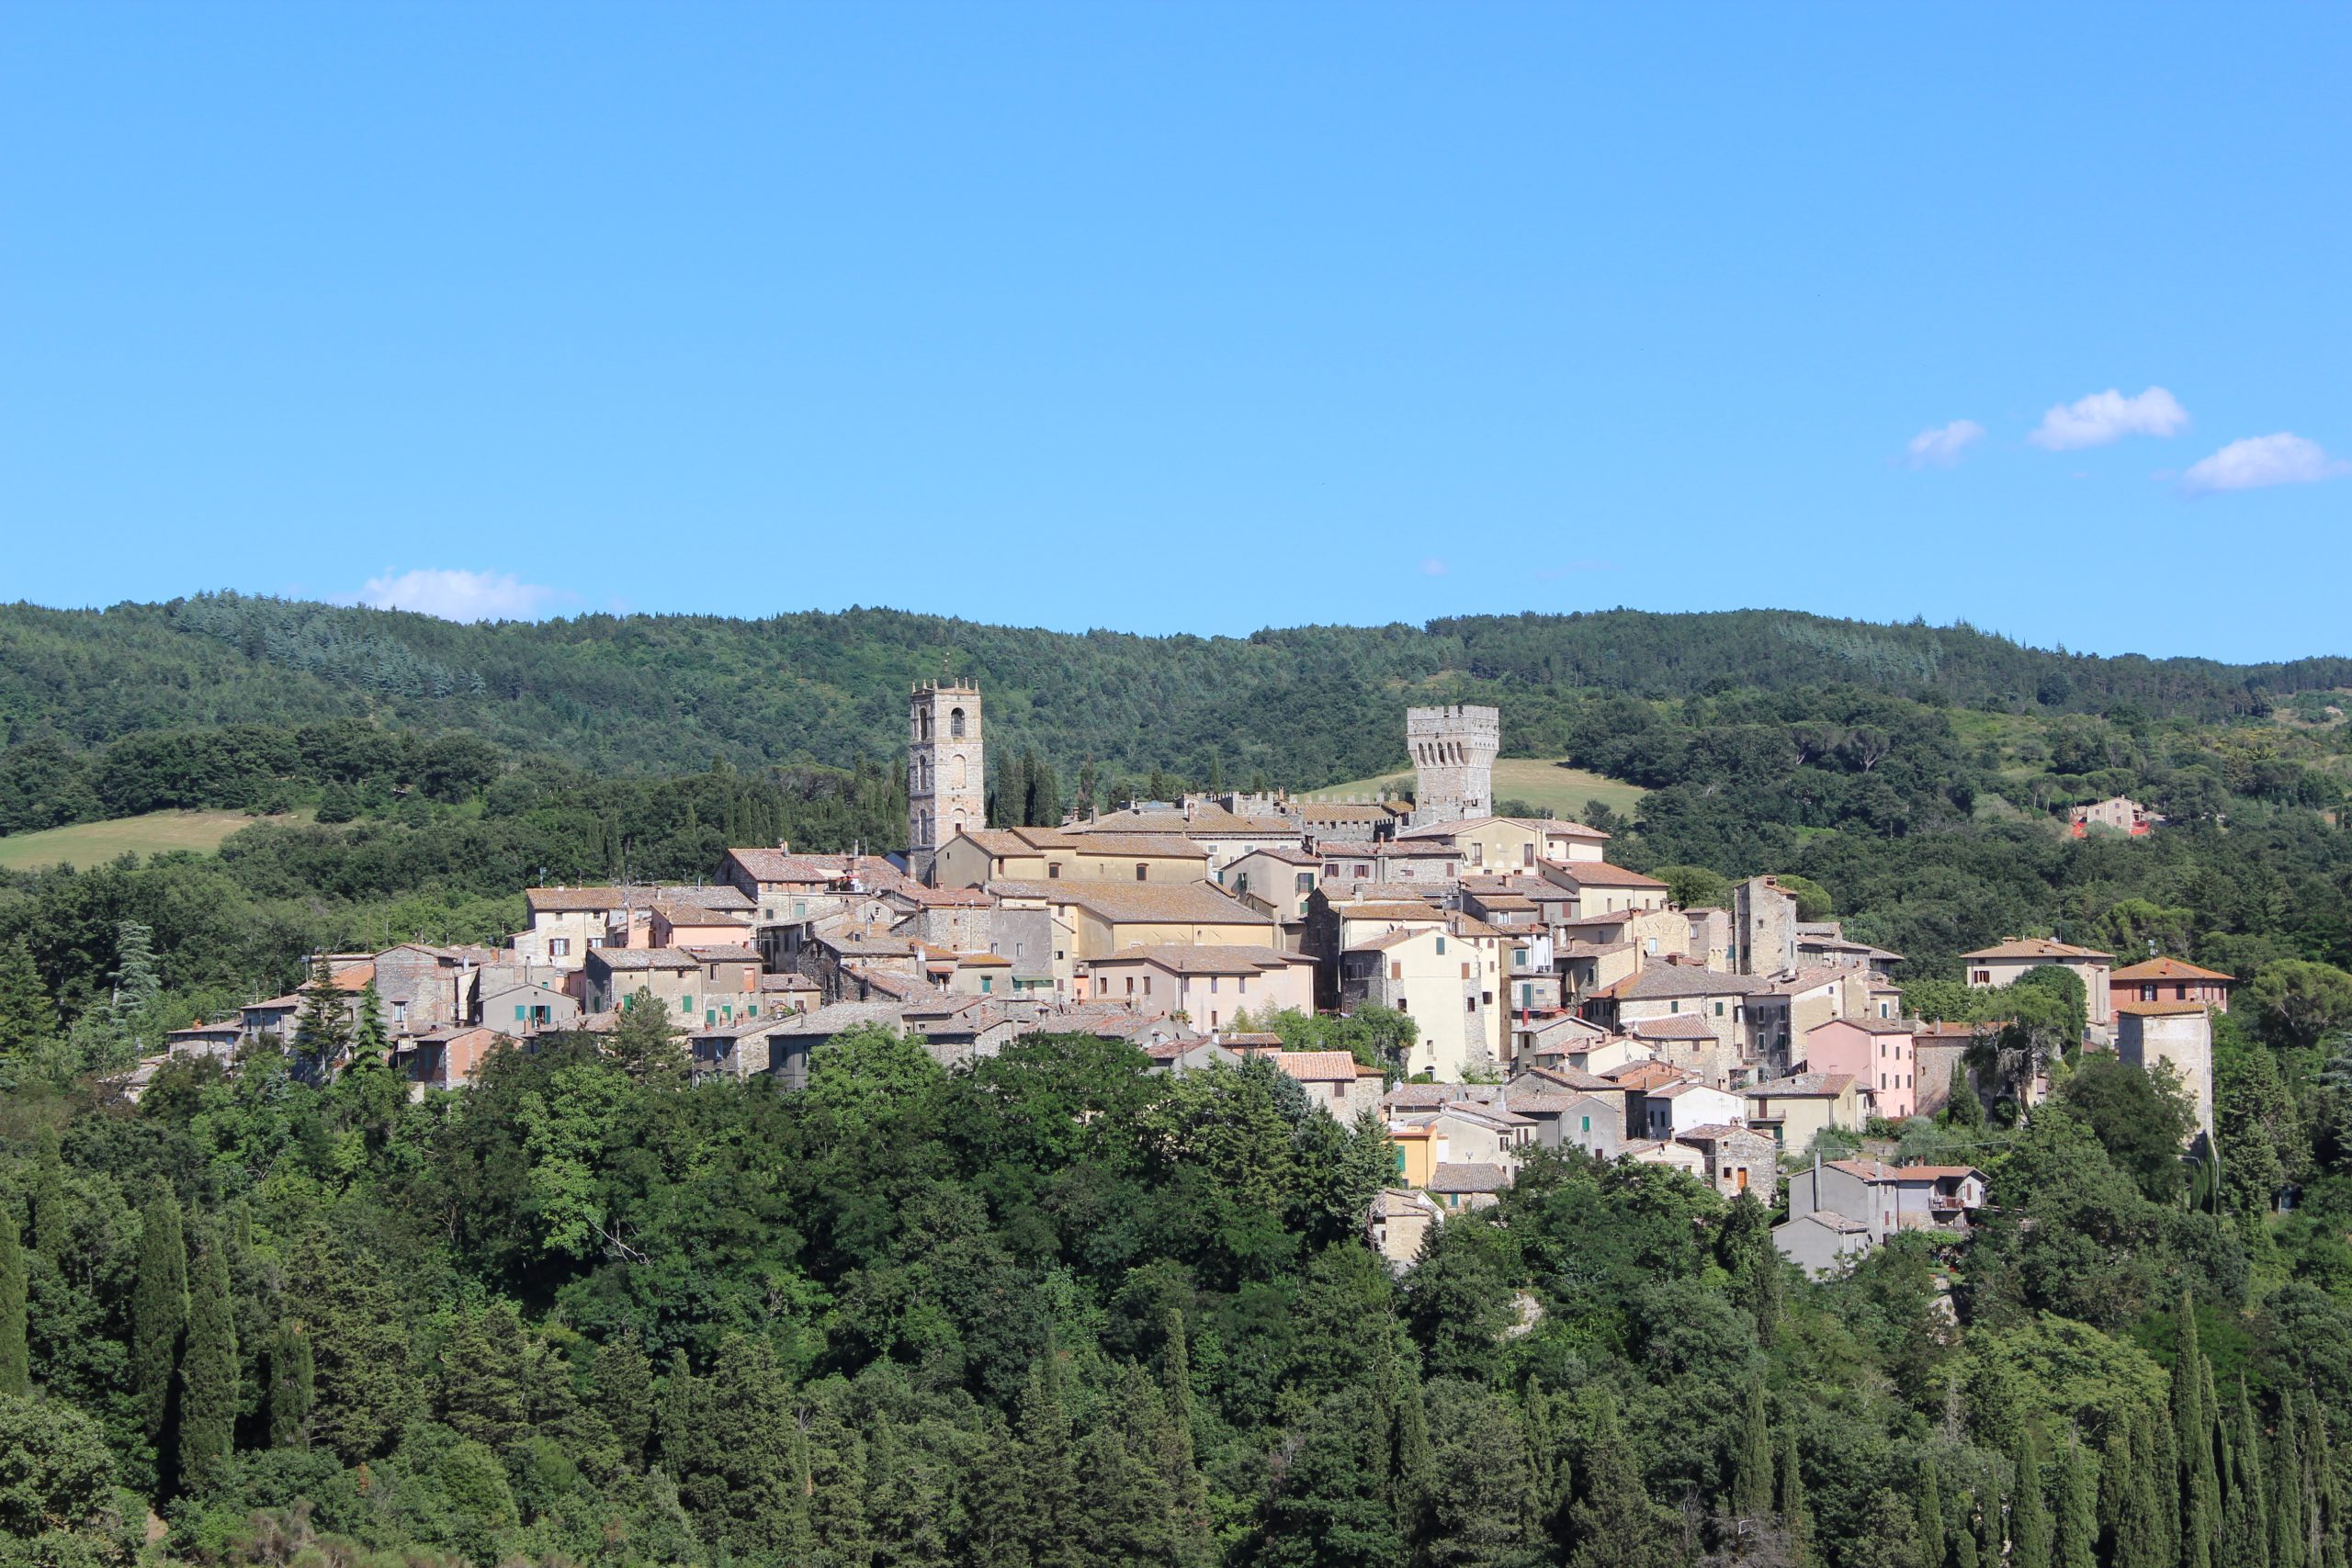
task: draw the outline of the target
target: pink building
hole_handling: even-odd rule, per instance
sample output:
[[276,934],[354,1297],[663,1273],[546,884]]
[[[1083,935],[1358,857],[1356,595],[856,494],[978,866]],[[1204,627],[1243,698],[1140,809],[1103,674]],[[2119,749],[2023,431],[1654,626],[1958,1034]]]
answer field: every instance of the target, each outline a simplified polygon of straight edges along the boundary
[[1875,1115],[1893,1121],[1904,1120],[1917,1112],[1917,1059],[1911,1026],[1901,1021],[1863,1016],[1834,1020],[1816,1025],[1803,1035],[1806,1071],[1851,1075],[1871,1091]]

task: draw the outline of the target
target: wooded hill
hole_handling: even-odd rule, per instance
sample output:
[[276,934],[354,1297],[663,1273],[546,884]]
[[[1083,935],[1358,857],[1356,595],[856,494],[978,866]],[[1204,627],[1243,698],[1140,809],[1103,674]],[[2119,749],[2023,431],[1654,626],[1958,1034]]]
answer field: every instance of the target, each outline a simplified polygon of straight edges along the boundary
[[152,729],[370,716],[424,733],[469,729],[508,750],[555,753],[603,771],[651,772],[707,763],[818,762],[840,768],[898,751],[909,684],[945,671],[983,684],[993,735],[1074,769],[1090,755],[1107,769],[1205,778],[1214,760],[1227,779],[1310,787],[1376,773],[1403,760],[1401,707],[1413,701],[1475,700],[1499,705],[1510,755],[1558,756],[1578,743],[1564,699],[1591,690],[1661,700],[1746,689],[1855,688],[1937,705],[2042,715],[2103,713],[2122,705],[2154,720],[2256,717],[2294,694],[2352,684],[2352,658],[2244,666],[2186,659],[2104,658],[2030,648],[1963,626],[1884,626],[1774,611],[1668,615],[1630,611],[1447,618],[1422,626],[1306,626],[1233,638],[1053,633],[876,609],[753,619],[643,615],[467,626],[413,615],[222,593],[94,612],[0,606],[0,716],[8,744],[47,734],[82,749]]

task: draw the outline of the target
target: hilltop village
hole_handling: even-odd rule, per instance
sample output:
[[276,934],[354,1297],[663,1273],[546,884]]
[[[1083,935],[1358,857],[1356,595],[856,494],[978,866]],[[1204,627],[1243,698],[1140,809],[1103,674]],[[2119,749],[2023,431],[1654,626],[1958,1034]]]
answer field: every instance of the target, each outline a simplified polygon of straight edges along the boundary
[[[1990,1025],[1906,1019],[1891,952],[1847,938],[1837,919],[1800,919],[1798,896],[1768,875],[1734,885],[1728,908],[1677,908],[1664,881],[1611,863],[1608,833],[1570,820],[1496,816],[1491,770],[1501,743],[1498,710],[1471,705],[1408,708],[1404,724],[1417,784],[1411,799],[1304,800],[1283,793],[1190,794],[1034,827],[987,827],[983,694],[976,685],[927,682],[909,698],[907,847],[889,854],[808,854],[786,843],[732,848],[703,884],[528,888],[528,924],[498,948],[398,944],[381,952],[317,954],[310,986],[176,1033],[131,1079],[132,1093],[169,1058],[281,1044],[314,1077],[333,1076],[339,1043],[369,1010],[415,1092],[464,1089],[492,1054],[559,1033],[611,1033],[631,1009],[654,1009],[683,1041],[694,1075],[807,1086],[812,1051],[855,1030],[899,1031],[953,1067],[1031,1033],[1092,1034],[1129,1043],[1170,1074],[1262,1057],[1341,1122],[1376,1121],[1394,1149],[1394,1180],[1365,1214],[1366,1235],[1400,1269],[1449,1213],[1492,1204],[1532,1149],[1561,1147],[1683,1170],[1724,1194],[1787,1202],[1779,1249],[1812,1272],[1832,1272],[1902,1228],[1964,1231],[1989,1194],[1973,1166],[1896,1164],[1893,1142],[1865,1135],[1942,1109],[1952,1093],[2012,1089],[2027,1106],[2048,1089],[2033,1064],[2005,1086]],[[1966,986],[2002,988],[2054,967],[2081,982],[2083,1044],[2180,1077],[2206,1138],[2212,1132],[2211,1009],[2226,1009],[2233,977],[2156,954],[2120,967],[2107,952],[2024,937],[1964,954]],[[2147,832],[2144,811],[2107,802],[2128,832]],[[1863,1152],[1822,1158],[1826,1133]]]

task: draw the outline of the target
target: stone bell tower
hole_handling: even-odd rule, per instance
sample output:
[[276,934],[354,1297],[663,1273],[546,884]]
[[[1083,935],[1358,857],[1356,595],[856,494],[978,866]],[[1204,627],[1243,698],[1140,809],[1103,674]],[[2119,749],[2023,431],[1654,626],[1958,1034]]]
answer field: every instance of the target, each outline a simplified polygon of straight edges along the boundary
[[909,752],[909,872],[919,879],[929,882],[936,852],[961,830],[986,826],[985,784],[980,694],[977,686],[926,682],[912,688]]
[[1489,705],[1449,705],[1442,706],[1408,708],[1408,747],[1416,767],[1416,792],[1412,823],[1414,827],[1483,818],[1493,813],[1492,765],[1499,749],[1499,710]]

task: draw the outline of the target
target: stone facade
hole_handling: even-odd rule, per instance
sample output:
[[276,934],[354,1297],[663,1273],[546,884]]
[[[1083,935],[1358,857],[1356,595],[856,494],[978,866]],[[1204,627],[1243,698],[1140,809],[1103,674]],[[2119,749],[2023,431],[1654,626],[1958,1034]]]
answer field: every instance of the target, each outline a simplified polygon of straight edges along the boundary
[[1499,710],[1489,706],[1451,705],[1435,707],[1412,707],[1408,710],[1408,745],[1416,768],[1416,797],[1412,821],[1414,827],[1490,817],[1493,812],[1492,765],[1499,746]]
[[928,881],[937,851],[963,830],[986,826],[985,778],[980,693],[976,686],[925,682],[911,691],[909,755],[909,870],[917,879]]

